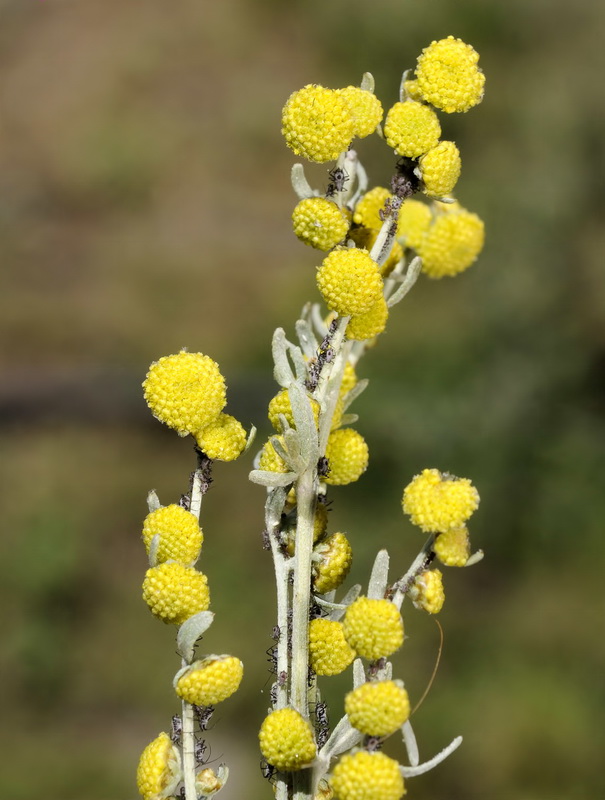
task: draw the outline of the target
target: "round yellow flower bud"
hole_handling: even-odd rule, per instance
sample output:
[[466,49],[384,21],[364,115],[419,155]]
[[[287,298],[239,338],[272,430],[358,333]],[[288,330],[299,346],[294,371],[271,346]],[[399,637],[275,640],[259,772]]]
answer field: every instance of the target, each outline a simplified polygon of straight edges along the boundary
[[238,420],[230,415],[221,412],[215,421],[196,434],[196,440],[199,447],[209,458],[226,462],[233,461],[239,457],[245,448],[247,439],[246,431]]
[[450,35],[448,38],[433,42],[422,51],[417,63],[416,73],[418,88],[424,99],[437,108],[448,113],[457,112],[465,112],[482,101],[483,97],[485,78],[477,64],[480,57],[473,47]]
[[425,193],[432,197],[443,197],[452,192],[458,180],[461,169],[461,163],[460,154],[454,142],[442,141],[421,157],[419,161]]
[[402,726],[409,716],[410,706],[408,694],[399,681],[380,681],[364,683],[346,695],[345,700],[345,710],[352,726],[367,735],[380,737],[389,736]]
[[353,221],[358,225],[378,231],[382,227],[383,221],[380,216],[380,212],[384,210],[386,202],[393,196],[387,188],[381,187],[375,187],[364,194],[355,207],[353,217]]
[[348,149],[354,134],[354,122],[347,103],[337,92],[318,85],[308,85],[290,95],[282,113],[282,132],[290,149],[297,155],[317,163],[321,163],[337,159],[340,154]]
[[469,559],[470,553],[470,546],[468,529],[464,526],[460,526],[439,534],[434,543],[433,549],[438,559],[446,566],[459,567],[464,567]]
[[359,138],[364,138],[373,133],[376,129],[382,119],[383,113],[383,109],[381,104],[376,95],[369,91],[354,86],[350,86],[337,91],[338,95],[343,99],[348,107],[352,117],[354,125],[354,135]]
[[384,133],[388,145],[393,148],[398,155],[413,158],[419,157],[438,144],[441,133],[441,128],[437,116],[433,110],[427,106],[413,100],[407,100],[395,104],[388,112],[384,127]]
[[225,382],[217,363],[204,354],[182,351],[177,354],[161,358],[152,364],[143,385],[145,399],[154,416],[159,420],[175,430],[182,436],[197,432],[214,421],[226,404],[226,391]]
[[343,396],[349,392],[357,383],[357,377],[355,368],[348,360],[344,368],[343,376],[340,388],[340,395]]
[[461,210],[439,215],[420,241],[416,249],[423,261],[422,271],[431,278],[440,278],[446,276],[453,276],[465,270],[472,265],[483,248],[484,240],[484,224],[476,214]]
[[326,449],[326,457],[329,463],[329,473],[324,481],[331,485],[345,485],[358,480],[368,466],[369,452],[366,442],[358,432],[350,428],[344,428],[332,432],[329,436]]
[[398,762],[381,752],[369,752],[362,750],[355,753],[344,755],[334,768],[330,782],[334,789],[338,800],[399,800],[405,792],[403,778],[399,769]]
[[[282,414],[286,419],[291,428],[296,427],[288,390],[283,388],[278,394],[273,397],[269,404],[268,411],[268,417],[275,430],[280,431],[281,427],[278,415]],[[318,423],[320,408],[319,404],[315,399],[310,398],[314,418],[316,424]]]
[[155,510],[148,514],[144,521],[142,535],[148,555],[153,536],[159,535],[159,543],[156,554],[157,564],[171,560],[187,565],[195,563],[199,556],[203,539],[203,534],[195,516],[180,506],[173,504]]
[[[261,452],[259,463],[259,469],[262,470],[274,472],[284,473],[289,471],[286,464],[279,454],[278,454],[273,446],[271,439],[269,439],[265,444]],[[284,441],[283,436],[278,436],[272,437],[277,439],[283,444]]]
[[347,326],[346,335],[348,339],[359,341],[370,339],[377,336],[385,330],[389,314],[388,304],[381,294],[377,301],[369,310],[364,313],[352,316]]
[[364,313],[374,304],[382,293],[383,283],[376,263],[366,250],[355,248],[344,248],[331,252],[324,260],[317,272],[317,285],[329,309],[343,316]]
[[403,621],[397,608],[389,601],[385,599],[372,599],[365,597],[360,597],[349,606],[343,619],[343,628],[345,637],[348,642],[362,657],[372,660],[387,657],[396,651],[403,644]]
[[309,627],[309,652],[311,668],[319,675],[328,676],[340,674],[350,665],[356,656],[355,652],[345,640],[341,622],[318,618],[311,620]]
[[349,573],[352,562],[352,548],[344,533],[338,532],[333,534],[315,548],[314,552],[320,556],[320,560],[313,563],[312,571],[313,575],[313,589],[320,594],[324,594],[338,588],[343,582]]
[[402,205],[399,216],[397,231],[397,235],[405,240],[405,245],[417,250],[423,239],[424,235],[429,229],[432,218],[431,210],[428,205],[419,201],[411,199],[406,199]]
[[443,585],[442,574],[439,569],[434,569],[425,571],[416,577],[414,583],[410,589],[409,594],[415,606],[425,610],[431,614],[439,613],[443,606],[445,597]]
[[293,228],[296,236],[304,243],[322,251],[330,250],[346,238],[349,227],[349,219],[333,201],[323,198],[312,197],[300,201],[296,206],[292,215]]
[[279,770],[286,771],[295,771],[309,765],[314,759],[317,752],[312,728],[308,720],[304,719],[300,713],[290,708],[284,708],[272,712],[264,719],[259,732],[260,749],[267,762]]
[[412,523],[418,526],[425,532],[442,533],[461,526],[479,506],[479,494],[469,479],[462,479],[441,473],[436,469],[426,469],[419,475],[415,476],[404,490],[402,501],[403,511],[410,516]]
[[167,733],[163,732],[144,749],[139,762],[137,772],[137,787],[144,800],[157,800],[168,797],[176,788],[181,779],[181,769],[179,752],[170,739]]
[[223,701],[234,693],[239,687],[243,674],[243,663],[237,658],[232,656],[224,655],[222,656],[213,656],[194,662],[187,669],[179,678],[175,687],[176,694],[187,702],[199,706],[209,706]]
[[187,567],[175,562],[169,562],[149,569],[146,573],[143,585],[143,598],[155,616],[165,622],[179,625],[195,614],[208,609],[210,602],[209,592],[206,575],[197,571],[191,567]]

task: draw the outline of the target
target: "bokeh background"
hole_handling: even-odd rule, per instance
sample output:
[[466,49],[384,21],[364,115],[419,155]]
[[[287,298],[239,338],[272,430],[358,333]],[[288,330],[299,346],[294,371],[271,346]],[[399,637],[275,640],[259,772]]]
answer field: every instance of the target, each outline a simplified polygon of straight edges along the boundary
[[[139,596],[146,561],[139,535],[147,491],[154,486],[164,503],[178,501],[194,463],[190,445],[150,418],[139,387],[150,361],[184,347],[213,355],[229,380],[229,410],[267,435],[266,404],[274,392],[268,346],[275,326],[291,327],[304,300],[316,297],[312,272],[319,258],[290,232],[292,157],[280,138],[279,112],[289,93],[309,82],[344,87],[370,69],[385,107],[395,101],[401,72],[431,40],[453,33],[477,47],[488,80],[485,102],[466,115],[443,117],[444,135],[458,141],[464,160],[458,198],[487,221],[487,246],[477,265],[456,280],[420,281],[360,370],[372,383],[355,408],[371,451],[371,469],[356,486],[333,490],[332,530],[348,530],[355,552],[353,579],[366,581],[374,551],[387,544],[397,569],[403,570],[424,540],[400,515],[400,489],[423,466],[436,466],[474,479],[483,501],[472,523],[473,543],[487,552],[480,567],[447,571],[443,655],[436,682],[414,720],[423,756],[430,757],[460,732],[466,743],[443,767],[408,784],[410,798],[570,800],[605,796],[603,754],[605,640],[603,587],[605,320],[602,53],[605,6],[597,0],[456,0],[224,0],[218,4],[194,0],[1,0],[0,5],[0,337],[1,343],[0,422],[2,714],[0,795],[8,800],[135,800],[134,773],[140,752],[177,710],[170,683],[178,664],[171,630],[154,621]],[[246,482],[249,460],[215,467],[215,484],[202,512],[206,539],[201,565],[210,578],[217,620],[204,642],[208,652],[235,652],[247,665],[242,690],[218,710],[208,737],[213,765],[227,759],[233,774],[222,798],[272,797],[259,772],[256,731],[267,706],[270,682],[265,653],[274,621],[273,570],[261,546],[263,490]],[[395,661],[414,701],[423,693],[437,656],[440,635],[432,619],[408,609],[406,644]],[[375,184],[386,183],[393,154],[375,137],[358,148]],[[347,682],[333,678],[326,688],[336,718]]]

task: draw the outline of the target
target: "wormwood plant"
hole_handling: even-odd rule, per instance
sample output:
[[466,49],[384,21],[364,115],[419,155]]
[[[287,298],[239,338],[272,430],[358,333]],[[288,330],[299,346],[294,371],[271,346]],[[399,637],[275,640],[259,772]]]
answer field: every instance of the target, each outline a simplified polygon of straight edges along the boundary
[[[301,164],[294,164],[291,181],[299,199],[292,216],[294,232],[302,242],[326,253],[316,273],[317,286],[329,313],[325,318],[318,304],[307,304],[295,326],[295,342],[280,327],[273,336],[274,377],[280,388],[269,404],[268,417],[275,431],[257,456],[249,479],[266,488],[264,547],[273,557],[277,594],[277,620],[273,631],[275,676],[270,707],[259,732],[264,774],[272,783],[277,800],[398,800],[404,793],[404,780],[430,770],[460,745],[461,737],[422,765],[410,721],[410,702],[402,681],[394,677],[390,657],[405,642],[401,605],[406,598],[429,615],[439,613],[444,601],[442,573],[432,563],[461,568],[480,560],[482,552],[470,556],[467,521],[478,506],[479,496],[471,481],[434,468],[421,470],[403,490],[402,510],[428,537],[413,563],[390,579],[388,551],[378,552],[365,593],[359,584],[335,598],[351,567],[352,553],[346,533],[328,531],[329,489],[357,481],[368,467],[368,445],[352,426],[358,418],[347,410],[368,384],[357,376],[358,365],[386,327],[390,310],[407,296],[421,272],[433,279],[456,275],[472,265],[483,245],[483,222],[452,198],[462,165],[456,144],[442,139],[438,113],[465,112],[482,100],[484,80],[474,48],[451,36],[423,49],[414,71],[404,72],[399,100],[385,117],[370,74],[364,74],[360,87],[333,90],[310,84],[292,94],[283,109],[282,132],[293,153],[315,163],[337,162],[329,170],[326,190],[310,187]],[[173,717],[171,733],[161,732],[142,753],[137,775],[139,791],[146,800],[208,798],[227,782],[227,766],[210,769],[204,762],[204,732],[215,705],[227,699],[240,685],[244,668],[237,656],[221,654],[196,655],[196,644],[213,620],[207,577],[195,568],[204,538],[199,523],[202,500],[211,483],[212,461],[233,461],[251,445],[254,429],[247,435],[239,421],[224,412],[227,388],[218,366],[209,356],[184,350],[153,363],[143,385],[146,400],[154,416],[184,436],[194,437],[197,462],[189,492],[175,504],[163,506],[151,491],[142,535],[151,564],[143,583],[143,598],[156,618],[177,626],[177,649],[183,662],[173,681],[183,710]],[[351,141],[374,133],[381,136],[398,157],[389,186],[372,187]],[[330,730],[326,704],[321,700],[320,679],[343,672],[352,665],[352,688],[344,700],[345,715]],[[381,752],[385,739],[400,730],[408,765]],[[412,197],[422,193],[429,202]]]

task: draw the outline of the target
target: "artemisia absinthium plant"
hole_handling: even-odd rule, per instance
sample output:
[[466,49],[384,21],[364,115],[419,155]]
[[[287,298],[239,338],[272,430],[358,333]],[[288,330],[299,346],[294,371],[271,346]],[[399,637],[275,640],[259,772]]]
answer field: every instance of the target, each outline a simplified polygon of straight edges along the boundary
[[[333,90],[310,84],[292,94],[283,109],[282,132],[293,153],[315,163],[336,162],[328,171],[327,187],[321,192],[310,187],[301,164],[293,166],[292,182],[299,199],[292,216],[296,237],[326,254],[315,276],[328,313],[325,318],[318,304],[307,304],[295,326],[296,344],[279,328],[273,336],[274,377],[281,388],[269,404],[269,419],[276,431],[259,452],[249,479],[266,487],[264,547],[272,552],[277,586],[277,618],[272,655],[276,675],[268,711],[259,732],[263,769],[278,800],[396,800],[405,793],[404,780],[430,770],[460,746],[461,736],[422,765],[410,721],[410,702],[402,680],[393,677],[390,656],[404,644],[401,608],[404,598],[431,615],[440,612],[444,601],[442,572],[432,567],[435,558],[444,566],[470,566],[482,557],[481,551],[471,556],[467,521],[479,505],[479,495],[471,481],[434,468],[421,471],[403,489],[402,510],[428,537],[411,567],[395,580],[389,579],[388,551],[378,552],[365,594],[359,584],[335,598],[351,567],[352,551],[346,533],[328,530],[328,488],[356,482],[368,467],[368,445],[352,426],[358,417],[346,411],[368,384],[357,376],[357,363],[385,329],[390,310],[408,294],[421,272],[434,279],[460,274],[474,262],[483,247],[483,221],[453,199],[462,161],[455,143],[442,139],[438,112],[465,112],[482,101],[484,80],[474,48],[451,36],[425,47],[414,70],[403,73],[400,100],[384,115],[370,74],[364,74],[360,87]],[[193,709],[204,721],[212,707],[237,689],[243,670],[234,656],[210,656],[194,661],[194,644],[212,621],[206,577],[194,569],[201,542],[198,520],[202,494],[207,490],[212,459],[232,460],[246,448],[246,435],[239,423],[223,413],[226,392],[218,367],[208,356],[183,352],[153,363],[145,383],[145,396],[154,415],[183,435],[193,434],[199,461],[190,492],[178,505],[162,508],[153,492],[143,534],[152,564],[144,583],[144,597],[155,616],[178,625],[177,644],[184,663],[174,682],[184,708],[172,736],[162,733],[144,750],[137,777],[144,800],[160,800],[180,794],[188,800],[210,796],[225,784],[227,769],[196,771]],[[352,142],[374,133],[382,137],[397,156],[390,187],[371,187]],[[344,700],[345,715],[330,729],[326,704],[321,699],[318,678],[342,673],[352,664],[352,688]],[[401,731],[407,766],[381,752],[385,738]]]

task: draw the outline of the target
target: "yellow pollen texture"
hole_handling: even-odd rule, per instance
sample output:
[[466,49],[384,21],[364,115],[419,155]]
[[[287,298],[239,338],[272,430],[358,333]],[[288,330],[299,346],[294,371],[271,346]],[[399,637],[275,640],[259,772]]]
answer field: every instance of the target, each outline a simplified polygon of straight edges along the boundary
[[288,771],[296,771],[310,764],[316,756],[317,751],[311,726],[298,712],[290,708],[284,708],[272,712],[264,719],[259,732],[260,749],[267,762],[279,770]]
[[356,431],[350,428],[343,428],[330,433],[326,448],[326,456],[329,466],[329,472],[324,481],[331,485],[345,485],[358,480],[368,466],[369,454],[368,446],[362,436]]
[[238,658],[231,656],[221,656],[221,657],[194,662],[191,666],[179,679],[175,687],[177,695],[189,703],[201,706],[209,706],[223,701],[234,693],[239,687],[243,674],[243,664]]
[[354,124],[354,132],[356,137],[360,138],[364,138],[374,132],[382,119],[383,113],[383,109],[381,103],[373,93],[355,86],[350,86],[343,89],[337,90],[340,97],[344,100],[350,111]]
[[367,251],[357,248],[347,248],[333,251],[326,257],[317,272],[317,285],[328,308],[343,316],[362,313],[369,310],[382,294],[383,282],[377,265]]
[[418,526],[425,532],[442,533],[461,526],[479,506],[479,494],[469,479],[461,479],[441,474],[437,469],[425,469],[421,474],[416,476],[404,490],[402,501],[403,511],[410,516],[412,523]]
[[302,89],[293,93],[288,100],[282,112],[282,132],[288,146],[296,155],[301,156],[313,162],[320,163],[337,159],[341,152],[346,151],[353,139],[355,127],[353,118],[346,102],[337,92],[318,85],[307,85]]
[[464,567],[466,564],[470,555],[470,546],[468,529],[464,526],[460,526],[439,534],[434,543],[433,549],[437,557],[445,566],[460,567]]
[[178,758],[178,754],[167,733],[163,732],[145,748],[140,758],[137,771],[137,783],[138,791],[145,800],[155,800],[159,796],[164,796],[165,790],[174,790],[180,778],[180,768]]
[[229,462],[238,458],[246,447],[247,435],[242,425],[235,417],[221,412],[217,419],[196,435],[196,441],[201,450],[211,459]]
[[311,667],[317,674],[327,676],[341,674],[352,662],[357,655],[345,639],[341,622],[318,618],[311,621],[309,627],[309,650]]
[[345,239],[349,228],[349,221],[346,216],[333,201],[322,198],[308,198],[300,201],[293,211],[292,218],[294,233],[304,243],[322,251],[330,250]]
[[384,133],[388,145],[394,149],[398,155],[413,158],[421,156],[438,143],[441,132],[440,123],[434,111],[427,106],[412,100],[407,100],[395,104],[388,112],[384,128]]
[[352,725],[366,735],[383,737],[391,735],[408,719],[410,711],[410,705],[407,692],[399,682],[391,681],[367,682],[348,693],[345,698],[345,710]]
[[415,249],[423,260],[422,271],[431,278],[437,279],[447,276],[455,276],[470,267],[477,258],[483,247],[485,235],[483,221],[475,214],[460,208],[451,212],[438,215],[434,222],[421,238]]
[[423,98],[437,108],[447,113],[465,112],[482,101],[483,96],[485,77],[478,65],[479,56],[473,47],[450,35],[448,38],[433,42],[423,50],[418,60],[416,69],[417,87]]
[[399,800],[405,792],[403,778],[400,772],[398,762],[381,752],[369,752],[363,750],[343,756],[334,769],[330,782],[339,800]]
[[210,602],[209,592],[206,575],[197,571],[194,568],[171,562],[148,569],[143,584],[143,598],[155,616],[165,622],[179,625],[195,614],[208,609]]
[[180,506],[173,504],[160,508],[148,514],[144,521],[142,536],[148,554],[153,537],[159,535],[159,543],[156,555],[156,560],[158,564],[171,560],[187,565],[191,565],[198,559],[203,541],[203,535],[197,520],[195,516]]
[[431,197],[443,197],[449,195],[453,190],[458,180],[461,170],[461,162],[460,155],[455,143],[448,141],[442,141],[420,158],[420,165],[425,193]]
[[322,594],[332,591],[342,584],[349,572],[352,562],[352,548],[344,533],[338,532],[333,534],[315,548],[315,553],[320,556],[320,561],[313,564],[313,574],[314,578],[313,585],[314,589],[317,593]]
[[403,621],[397,608],[389,600],[360,597],[349,606],[343,619],[343,628],[346,640],[359,655],[370,660],[387,657],[396,651],[403,644]]

